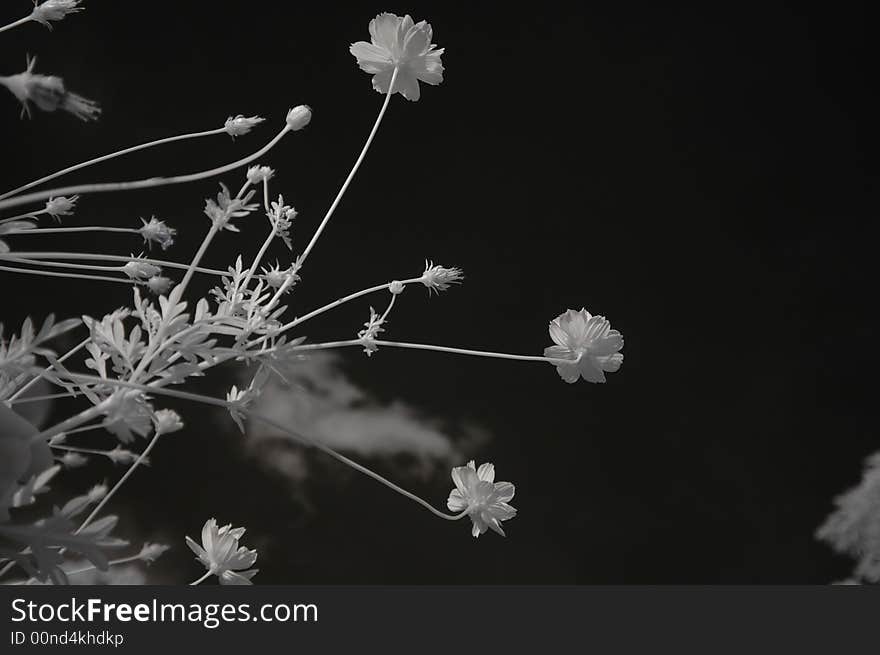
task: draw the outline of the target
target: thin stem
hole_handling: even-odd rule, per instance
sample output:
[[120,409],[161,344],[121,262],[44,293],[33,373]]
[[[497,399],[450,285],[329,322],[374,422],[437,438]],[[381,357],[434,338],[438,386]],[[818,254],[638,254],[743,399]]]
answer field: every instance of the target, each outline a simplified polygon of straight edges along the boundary
[[203,137],[222,133],[226,131],[225,127],[217,129],[185,134],[161,139],[154,141],[137,145],[74,165],[61,170],[7,192],[0,194],[0,200],[14,195],[71,172],[114,158],[152,147],[183,140]]
[[466,511],[456,515],[447,514],[435,508],[429,503],[385,478],[319,442],[308,438],[264,416],[247,410],[242,411],[250,417],[267,424],[299,440],[306,439],[312,446],[388,487],[422,506],[438,517],[452,521],[458,520],[467,514]]
[[[12,395],[9,400],[14,401],[25,392],[37,383],[43,376],[54,368],[54,363],[44,369],[30,381]],[[90,337],[85,339],[58,359],[57,362],[62,363],[85,347],[90,342],[91,338]]]
[[272,242],[276,236],[276,225],[273,223],[270,233],[257,254],[241,286],[241,290],[246,290],[259,264]]
[[4,26],[0,27],[0,33],[5,31],[10,30],[18,26],[25,24],[31,20],[31,16],[29,15],[27,16],[8,24]]
[[23,230],[16,231],[8,234],[14,234],[18,235],[23,234],[31,235],[40,234],[63,233],[86,232],[93,232],[97,231],[104,232],[114,232],[140,234],[139,230],[132,228],[111,227],[101,226],[83,226],[79,227],[69,227],[43,228]]
[[195,586],[199,585],[213,575],[213,571],[208,570],[205,574],[196,580],[190,583],[189,582],[189,586]]
[[377,132],[390,101],[399,69],[395,67],[391,79],[386,97],[371,131],[360,154],[330,207],[299,260],[301,265],[304,263],[333,214],[362,162]]
[[259,150],[244,158],[231,163],[213,169],[172,177],[156,177],[133,181],[76,185],[42,191],[0,200],[0,210],[47,199],[54,196],[131,190],[149,188],[167,185],[186,183],[217,176],[245,165],[262,156],[276,145],[290,129],[287,125],[269,142]]
[[[128,263],[133,258],[117,255],[90,253],[50,252],[20,252],[16,251],[10,254],[0,255],[0,259],[5,260],[17,261],[27,259],[39,260],[48,259],[89,260],[106,261],[116,261]],[[188,270],[191,265],[177,262],[147,258],[141,258],[140,261],[163,267]],[[228,272],[206,268],[196,267],[195,272],[227,277]]]
[[11,398],[5,402],[12,404],[18,405],[26,403],[38,402],[69,397],[75,397],[79,395],[74,392],[62,392],[64,393],[59,393],[36,396],[31,396],[17,399]]
[[[569,364],[575,364],[577,360],[551,358],[540,356],[523,355],[466,349],[426,344],[395,342],[379,340],[372,342],[380,346],[433,351],[476,356],[524,361],[546,362],[554,364],[564,363]],[[301,345],[294,348],[298,351],[307,350],[319,350],[363,345],[359,339]]]
[[[286,427],[269,418],[255,412],[239,407],[239,411],[252,418],[267,424],[287,434],[300,442],[313,447],[350,466],[376,480],[393,490],[418,503],[439,517],[449,520],[458,520],[466,514],[450,515],[436,509],[426,501],[400,487],[383,477],[314,439]],[[228,408],[235,404],[218,398],[185,392],[177,391],[148,385],[117,380],[108,380],[94,376],[78,374],[73,374],[72,378],[82,381],[93,382],[97,384],[114,385],[141,390],[146,392],[189,400],[206,404]],[[142,455],[146,454],[155,441],[156,436]],[[112,495],[114,488],[108,495]]]
[[12,267],[0,266],[0,271],[37,275],[41,275],[49,277],[57,277],[115,282],[121,283],[132,284],[135,282],[127,278],[117,278],[105,276],[96,276],[72,273],[60,273],[30,269]]
[[138,456],[125,473],[117,482],[109,492],[105,495],[79,527],[74,534],[78,534],[91,523],[101,510],[113,496],[123,485],[133,473],[136,468],[141,464],[158,441],[161,433],[157,431],[147,446]]

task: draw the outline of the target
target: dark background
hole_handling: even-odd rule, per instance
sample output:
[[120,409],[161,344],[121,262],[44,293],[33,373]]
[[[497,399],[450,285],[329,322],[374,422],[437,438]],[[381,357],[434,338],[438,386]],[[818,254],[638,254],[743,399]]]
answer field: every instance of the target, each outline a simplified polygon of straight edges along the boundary
[[[866,146],[879,109],[872,95],[877,54],[868,41],[868,16],[860,7],[810,13],[772,8],[649,9],[632,6],[577,10],[541,2],[537,10],[418,3],[386,9],[430,20],[447,71],[441,87],[426,87],[416,104],[395,95],[374,146],[308,265],[291,311],[298,312],[367,285],[419,273],[424,258],[465,269],[466,284],[427,303],[419,291],[402,295],[390,336],[404,340],[537,354],[549,343],[546,323],[569,307],[606,315],[625,337],[625,364],[605,385],[565,385],[551,367],[386,349],[371,359],[347,352],[351,375],[383,398],[400,398],[450,421],[478,422],[495,436],[475,457],[495,462],[500,479],[516,482],[518,516],[507,524],[508,539],[489,534],[474,542],[465,524],[447,525],[368,479],[319,482],[311,492],[317,512],[305,518],[293,508],[288,483],[243,456],[235,431],[189,430],[161,448],[113,504],[133,533],[177,546],[154,569],[178,582],[196,568],[181,541],[210,516],[248,528],[249,545],[259,544],[262,583],[822,583],[845,577],[851,565],[812,538],[836,494],[858,481],[862,459],[878,447],[871,410],[877,359],[873,330],[876,168]],[[70,116],[41,114],[21,122],[11,95],[1,105],[5,189],[103,152],[169,135],[220,126],[229,114],[261,114],[269,120],[259,130],[234,142],[224,136],[149,151],[69,177],[69,182],[131,179],[205,169],[255,150],[281,126],[287,108],[305,101],[315,109],[312,124],[287,139],[264,160],[279,171],[279,189],[299,209],[299,248],[323,215],[361,146],[382,101],[347,50],[351,42],[368,38],[367,23],[383,6],[341,7],[335,3],[90,2],[50,33],[35,23],[1,36],[2,73],[20,72],[26,51],[39,56],[38,71],[61,75],[73,90],[103,103],[102,121],[82,126]],[[173,188],[83,198],[73,224],[139,225],[135,218],[156,213],[181,231],[172,255],[188,259],[209,224],[200,211],[216,180]],[[3,320],[15,325],[28,312],[97,315],[129,301],[126,288],[3,275]],[[308,327],[311,338],[349,338],[365,318],[367,300]],[[206,262],[223,268],[239,250],[253,253],[265,236],[250,232],[220,240]],[[442,505],[451,486],[446,471],[408,487]],[[40,246],[96,250],[95,240],[85,235],[78,243],[41,241]],[[4,2],[3,23],[29,11],[30,1]],[[104,252],[128,252],[132,239],[104,240]],[[215,423],[187,407],[189,425]]]

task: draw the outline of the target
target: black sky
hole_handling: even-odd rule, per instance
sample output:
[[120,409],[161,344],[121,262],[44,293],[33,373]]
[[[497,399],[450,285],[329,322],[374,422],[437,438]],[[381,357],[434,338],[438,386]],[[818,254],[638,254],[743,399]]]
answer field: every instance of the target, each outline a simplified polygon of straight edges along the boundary
[[[183,435],[132,482],[120,500],[131,507],[130,526],[146,537],[182,540],[209,516],[248,526],[250,535],[269,544],[260,561],[265,583],[405,582],[650,583],[821,583],[846,576],[849,564],[812,539],[835,495],[857,481],[862,459],[880,446],[873,419],[876,175],[873,141],[876,48],[869,42],[867,13],[860,6],[809,13],[761,4],[752,9],[715,5],[698,10],[571,8],[542,3],[526,14],[503,6],[416,3],[398,7],[320,3],[89,2],[87,11],[63,21],[52,34],[34,24],[0,37],[2,74],[20,72],[27,51],[39,56],[39,70],[63,76],[69,87],[102,103],[105,116],[95,125],[43,113],[21,122],[13,98],[2,98],[4,189],[103,152],[155,138],[218,126],[231,114],[263,114],[269,121],[248,137],[169,146],[71,176],[69,181],[111,181],[198,170],[236,159],[269,139],[293,104],[311,104],[313,124],[284,141],[265,161],[279,171],[280,190],[298,207],[301,235],[315,228],[361,146],[382,100],[348,52],[349,43],[368,38],[367,22],[382,9],[431,21],[446,70],[444,84],[424,89],[418,104],[395,97],[372,150],[310,262],[295,303],[303,309],[365,286],[419,272],[424,258],[465,269],[466,284],[428,302],[417,291],[404,294],[390,330],[396,339],[537,354],[548,344],[547,322],[569,307],[606,315],[626,339],[624,366],[603,385],[564,385],[551,367],[384,350],[370,360],[349,352],[351,373],[383,398],[402,398],[450,421],[478,422],[495,436],[476,457],[495,462],[500,477],[517,483],[516,516],[504,541],[490,534],[473,544],[466,527],[445,525],[366,479],[319,485],[313,497],[319,512],[305,521],[292,513],[287,486],[240,456],[235,434]],[[164,190],[83,198],[76,220],[123,226],[155,213],[179,228],[176,257],[193,252],[208,224],[200,212],[215,180]],[[3,320],[16,324],[27,313],[100,314],[128,301],[126,290],[3,275]],[[312,327],[309,337],[349,338],[366,318],[366,302]],[[209,265],[224,267],[240,249],[256,250],[263,235],[224,240],[209,256]],[[417,489],[441,505],[451,487],[444,472]],[[172,572],[188,565],[188,552],[179,548],[162,565]],[[30,2],[4,2],[12,20]],[[123,238],[107,251],[134,247]]]

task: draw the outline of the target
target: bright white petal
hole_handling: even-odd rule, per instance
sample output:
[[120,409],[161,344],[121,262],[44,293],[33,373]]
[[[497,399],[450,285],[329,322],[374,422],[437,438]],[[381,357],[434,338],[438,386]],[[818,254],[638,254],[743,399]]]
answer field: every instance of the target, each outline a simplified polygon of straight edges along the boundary
[[584,356],[577,367],[585,380],[595,383],[602,383],[606,382],[604,373],[594,358],[590,356]]
[[370,22],[369,30],[373,44],[382,47],[393,53],[397,40],[398,27],[400,20],[395,14],[387,13],[382,13]]
[[458,513],[464,511],[469,506],[466,500],[458,489],[451,490],[447,503],[447,506],[450,511]]
[[363,41],[352,44],[350,47],[351,54],[357,58],[359,66],[366,72],[375,74],[384,70],[389,66],[393,66],[389,52],[383,48]]
[[515,493],[515,486],[509,482],[499,482],[494,484],[494,498],[495,502],[507,502],[513,498]]
[[616,372],[620,367],[625,356],[621,353],[616,353],[606,357],[597,357],[597,362],[602,370],[608,372]]
[[403,95],[404,98],[411,101],[418,101],[420,98],[420,88],[417,78],[409,70],[401,69],[395,83],[395,90]]
[[578,366],[575,364],[560,364],[556,365],[556,369],[561,378],[568,383],[576,383],[580,376],[580,372]]
[[480,480],[492,483],[495,477],[495,469],[493,463],[483,463],[477,471],[477,475]]

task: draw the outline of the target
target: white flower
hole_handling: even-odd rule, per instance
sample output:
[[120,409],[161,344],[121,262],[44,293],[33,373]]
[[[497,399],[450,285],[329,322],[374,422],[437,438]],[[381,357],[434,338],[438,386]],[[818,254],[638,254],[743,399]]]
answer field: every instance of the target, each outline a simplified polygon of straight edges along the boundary
[[59,77],[33,74],[36,58],[27,58],[27,69],[21,73],[6,77],[0,77],[0,84],[4,85],[22,104],[22,115],[31,116],[30,102],[34,104],[43,111],[54,112],[59,108],[70,113],[81,120],[86,121],[97,119],[101,111],[98,104],[90,100],[66,90],[63,80]]
[[308,125],[312,116],[312,109],[307,105],[299,105],[291,109],[290,109],[286,117],[286,124],[291,131],[297,131]]
[[44,211],[54,218],[59,222],[61,216],[73,215],[79,196],[74,195],[69,197],[62,196],[51,198],[47,201],[45,206]]
[[233,139],[237,136],[241,136],[250,132],[252,128],[265,120],[264,118],[257,116],[253,116],[248,118],[238,114],[237,116],[228,118],[225,122],[224,129]]
[[438,293],[449,288],[451,284],[459,284],[464,277],[463,272],[460,268],[446,268],[432,263],[426,260],[425,270],[420,281],[429,289],[429,296],[431,291]]
[[245,528],[232,528],[231,524],[218,528],[216,519],[212,518],[204,524],[201,535],[202,546],[187,536],[186,543],[202,563],[212,574],[217,575],[222,585],[251,585],[251,578],[259,571],[255,569],[245,570],[254,564],[257,558],[257,552],[238,545],[239,540],[245,532]]
[[581,377],[590,382],[605,383],[605,372],[616,372],[622,364],[623,354],[619,353],[624,344],[623,338],[618,331],[610,328],[610,322],[601,316],[593,316],[583,308],[580,312],[570,309],[551,322],[549,328],[550,337],[556,345],[547,347],[544,352],[544,357],[573,361],[555,363],[559,375],[568,383],[574,383]]
[[144,221],[144,219],[140,219],[143,224],[138,230],[148,247],[154,242],[158,243],[164,251],[173,244],[173,238],[177,231],[170,227],[163,221],[157,219],[153,215],[149,221]]
[[148,279],[161,274],[161,268],[150,263],[139,257],[135,257],[122,267],[123,272],[131,279]]
[[160,409],[155,412],[152,417],[156,433],[159,435],[169,434],[183,429],[184,424],[178,413],[170,409]]
[[453,468],[451,475],[456,488],[450,493],[447,503],[449,510],[458,513],[466,510],[473,523],[472,535],[477,538],[489,528],[501,535],[506,536],[499,522],[511,519],[516,515],[516,510],[507,503],[513,498],[515,491],[514,484],[507,482],[494,482],[495,472],[493,464],[484,462],[477,470],[473,459],[465,466]]
[[390,13],[381,13],[369,23],[371,43],[361,41],[351,45],[350,50],[362,70],[373,75],[373,87],[378,92],[387,93],[394,69],[399,68],[393,92],[400,93],[409,100],[418,101],[420,96],[419,80],[435,86],[443,81],[443,67],[440,58],[444,51],[431,44],[432,36],[432,26],[424,21],[414,24],[409,14],[402,18]]
[[83,11],[84,7],[78,6],[81,0],[48,0],[37,6],[37,0],[34,1],[35,6],[30,16],[31,20],[39,22],[51,30],[53,29],[50,21],[60,21],[68,14]]

